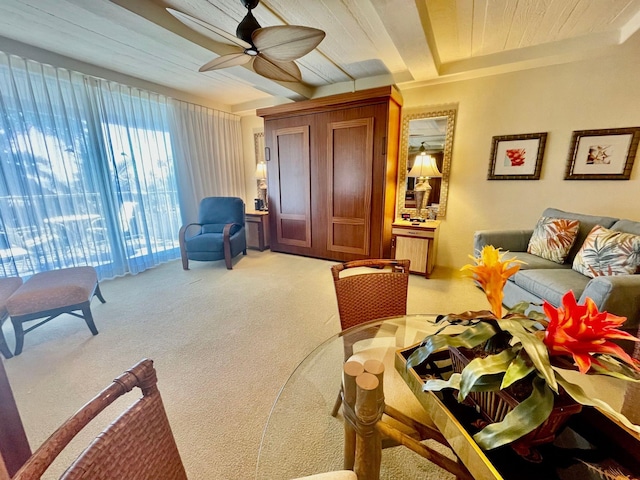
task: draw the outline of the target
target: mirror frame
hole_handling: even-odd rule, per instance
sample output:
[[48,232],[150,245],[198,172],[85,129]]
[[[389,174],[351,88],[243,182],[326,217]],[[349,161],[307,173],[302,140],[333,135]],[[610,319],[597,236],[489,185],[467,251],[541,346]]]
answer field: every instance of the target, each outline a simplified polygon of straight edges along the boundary
[[409,124],[411,120],[438,117],[447,117],[447,125],[444,146],[440,195],[439,204],[438,219],[444,218],[446,214],[451,160],[456,111],[455,107],[441,110],[430,110],[426,107],[420,107],[416,109],[411,109],[412,112],[418,110],[417,113],[403,113],[400,152],[398,168],[396,216],[400,218],[402,213],[414,216],[418,213],[416,208],[405,208],[405,203],[407,180],[407,171],[409,144]]
[[[265,137],[264,131],[254,133],[254,144],[255,162],[256,167],[260,162],[265,160],[265,147],[264,143]],[[257,198],[260,198],[261,192],[259,187],[260,181],[256,179],[256,190]]]

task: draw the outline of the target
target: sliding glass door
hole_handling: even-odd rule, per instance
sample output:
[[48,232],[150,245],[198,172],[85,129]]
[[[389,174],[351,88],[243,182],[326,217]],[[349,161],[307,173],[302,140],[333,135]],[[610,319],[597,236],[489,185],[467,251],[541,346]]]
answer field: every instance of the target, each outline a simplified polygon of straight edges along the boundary
[[177,234],[181,223],[169,128],[168,98],[162,96],[2,54],[0,60],[0,276],[28,276],[36,272],[79,265],[94,265],[101,279],[142,271],[152,266],[179,257]]

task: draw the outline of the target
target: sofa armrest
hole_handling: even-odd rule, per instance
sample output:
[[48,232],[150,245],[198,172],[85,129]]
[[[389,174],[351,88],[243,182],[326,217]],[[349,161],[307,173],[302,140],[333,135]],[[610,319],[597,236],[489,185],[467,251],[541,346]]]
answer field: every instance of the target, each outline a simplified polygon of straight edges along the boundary
[[589,281],[578,303],[582,305],[587,297],[593,300],[600,311],[606,311],[613,314],[626,317],[627,321],[623,325],[623,330],[638,336],[638,331],[640,327],[640,275],[619,275],[617,276],[599,276]]
[[474,251],[477,255],[485,245],[492,245],[497,248],[501,248],[503,251],[520,252],[526,252],[527,250],[529,241],[533,233],[533,229],[527,229],[523,230],[482,230],[474,232]]

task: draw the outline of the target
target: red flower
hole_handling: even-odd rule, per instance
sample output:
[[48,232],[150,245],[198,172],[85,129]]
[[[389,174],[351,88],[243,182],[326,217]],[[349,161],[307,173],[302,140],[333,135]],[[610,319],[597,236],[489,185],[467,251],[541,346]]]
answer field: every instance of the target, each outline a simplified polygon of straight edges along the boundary
[[599,353],[613,355],[624,361],[637,370],[640,370],[638,362],[629,356],[621,347],[609,340],[616,339],[626,339],[636,341],[640,340],[626,332],[616,329],[627,319],[605,312],[599,312],[595,304],[589,297],[583,305],[578,305],[573,292],[569,291],[564,295],[561,306],[557,309],[545,301],[544,306],[545,313],[549,320],[549,324],[545,332],[544,342],[548,349],[550,355],[564,355],[571,354],[579,369],[580,373],[585,373],[590,369],[592,362],[598,362],[593,354]]

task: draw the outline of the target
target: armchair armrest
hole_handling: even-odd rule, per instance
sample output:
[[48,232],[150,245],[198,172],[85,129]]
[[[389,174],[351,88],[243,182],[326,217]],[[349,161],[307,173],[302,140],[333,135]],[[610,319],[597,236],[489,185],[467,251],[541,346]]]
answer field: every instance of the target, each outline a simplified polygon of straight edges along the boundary
[[606,311],[613,314],[626,317],[627,321],[623,324],[622,329],[636,336],[640,327],[640,275],[619,275],[615,276],[599,276],[589,281],[579,300],[579,304],[583,304],[587,297],[593,300],[600,311]]
[[533,229],[527,229],[523,230],[482,230],[474,232],[474,253],[478,254],[485,245],[492,245],[505,251],[518,252],[526,252],[529,241],[533,233]]
[[191,223],[181,227],[179,231],[179,245],[183,267],[186,270],[188,270],[188,261],[186,249],[186,233],[189,228],[193,226],[198,226],[202,227],[202,225],[198,223]]
[[237,231],[241,231],[239,230],[244,226],[237,223],[230,223],[225,225],[223,231],[223,244],[225,261],[227,269],[232,269],[231,239],[231,232],[234,226],[239,227]]

